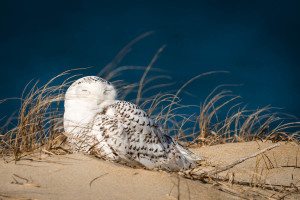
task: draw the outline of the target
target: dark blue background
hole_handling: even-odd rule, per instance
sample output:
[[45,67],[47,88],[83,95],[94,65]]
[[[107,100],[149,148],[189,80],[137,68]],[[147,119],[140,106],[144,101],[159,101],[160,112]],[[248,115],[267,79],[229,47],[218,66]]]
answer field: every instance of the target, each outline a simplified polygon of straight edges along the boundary
[[[200,73],[216,70],[228,70],[231,74],[221,74],[198,80],[187,88],[187,92],[193,92],[198,98],[192,97],[185,99],[185,103],[199,104],[215,86],[226,83],[231,84],[243,84],[243,86],[231,88],[234,93],[243,97],[242,101],[248,104],[251,109],[268,105],[284,108],[283,112],[289,113],[299,117],[300,83],[299,79],[300,65],[300,7],[298,1],[237,1],[233,0],[221,1],[74,1],[29,1],[1,1],[0,10],[0,64],[1,68],[0,83],[0,99],[8,97],[20,97],[24,87],[32,79],[40,79],[43,84],[54,76],[66,70],[81,67],[94,66],[94,68],[81,72],[85,75],[96,75],[102,67],[109,63],[122,47],[136,37],[148,31],[154,31],[156,33],[144,39],[134,46],[132,51],[121,64],[126,65],[147,65],[158,48],[164,44],[168,45],[153,67],[167,69],[179,85]],[[19,102],[1,104],[1,115],[5,115],[17,109]],[[133,71],[128,75],[128,80],[141,78],[141,73]]]

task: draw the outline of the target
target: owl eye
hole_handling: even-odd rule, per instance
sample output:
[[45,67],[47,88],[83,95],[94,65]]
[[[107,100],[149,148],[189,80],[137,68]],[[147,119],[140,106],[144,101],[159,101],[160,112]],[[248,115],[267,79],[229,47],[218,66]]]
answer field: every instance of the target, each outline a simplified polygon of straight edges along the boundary
[[107,89],[103,91],[105,92],[104,93],[105,95],[109,93],[108,92],[112,91]]
[[81,92],[82,94],[86,95],[90,95],[90,92],[86,89],[82,89]]

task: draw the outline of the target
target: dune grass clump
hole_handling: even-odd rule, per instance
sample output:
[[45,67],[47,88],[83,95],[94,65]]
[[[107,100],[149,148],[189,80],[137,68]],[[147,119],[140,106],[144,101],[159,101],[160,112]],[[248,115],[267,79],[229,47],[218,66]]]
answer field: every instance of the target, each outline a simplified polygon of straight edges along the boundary
[[[129,52],[132,45],[151,33],[146,33],[133,41],[123,48],[113,61],[103,68],[98,75],[105,79],[113,82],[119,92],[119,99],[124,99],[129,100],[128,96],[135,96],[131,100],[143,109],[147,111],[164,133],[174,136],[180,143],[186,146],[216,145],[231,142],[241,142],[257,140],[270,140],[274,141],[289,140],[299,141],[299,131],[292,131],[299,128],[300,122],[285,122],[284,118],[273,111],[276,109],[269,106],[255,110],[247,110],[245,106],[238,102],[239,96],[234,96],[230,90],[220,90],[225,86],[221,85],[217,87],[203,100],[201,105],[184,105],[180,96],[187,85],[191,84],[196,80],[204,76],[211,76],[217,73],[228,73],[225,71],[216,71],[204,73],[196,76],[192,78],[175,91],[168,89],[173,83],[171,77],[162,73],[161,69],[152,68],[155,62],[164,48],[164,45],[158,50],[148,66],[119,66],[120,61]],[[34,83],[31,89],[26,86],[20,99],[21,105],[17,117],[17,125],[7,131],[2,127],[0,142],[0,151],[2,155],[14,155],[16,161],[24,153],[36,151],[51,151],[57,148],[55,145],[57,137],[63,136],[63,108],[64,94],[67,88],[79,74],[71,75],[75,70],[70,70],[60,74],[52,79],[42,87],[38,87],[38,82]],[[127,70],[144,70],[143,74],[135,81],[125,79],[126,76],[122,76]],[[218,116],[221,111],[228,114],[222,119]],[[56,82],[61,79],[65,80],[59,84],[53,86],[53,82]],[[194,114],[186,113],[186,109],[192,109]],[[154,70],[159,75],[150,75]]]
[[[42,87],[38,87],[38,82],[34,83],[31,89],[27,89],[30,83],[26,86],[20,99],[21,105],[16,119],[18,125],[5,132],[0,133],[2,134],[0,141],[0,151],[2,155],[12,154],[15,156],[15,160],[18,160],[19,156],[23,153],[33,152],[37,150],[41,150],[41,147],[47,146],[46,149],[51,149],[51,146],[54,140],[59,134],[63,132],[63,128],[62,124],[63,120],[63,113],[61,108],[63,104],[65,88],[68,84],[68,79],[61,84],[52,86],[53,81],[58,78],[67,74],[69,72],[64,72],[53,78]],[[5,125],[9,127],[9,122],[13,120],[11,117]]]

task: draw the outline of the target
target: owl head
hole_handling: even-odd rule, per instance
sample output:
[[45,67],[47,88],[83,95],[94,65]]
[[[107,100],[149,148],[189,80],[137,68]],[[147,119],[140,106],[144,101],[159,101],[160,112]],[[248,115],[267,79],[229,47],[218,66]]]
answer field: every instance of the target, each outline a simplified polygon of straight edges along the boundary
[[73,108],[76,105],[86,108],[95,109],[99,109],[101,110],[107,103],[108,102],[114,101],[116,97],[116,91],[113,85],[109,82],[99,77],[95,76],[88,76],[81,78],[74,82],[68,89],[65,96],[65,107],[68,107],[69,104],[71,104]]

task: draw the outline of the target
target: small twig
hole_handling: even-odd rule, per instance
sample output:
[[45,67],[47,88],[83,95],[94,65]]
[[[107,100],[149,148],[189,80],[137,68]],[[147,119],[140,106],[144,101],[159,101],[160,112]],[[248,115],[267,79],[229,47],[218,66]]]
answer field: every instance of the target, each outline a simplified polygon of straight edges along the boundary
[[53,153],[44,149],[42,151],[47,154],[52,155],[57,155]]
[[[12,175],[18,178],[26,181],[27,184],[29,182],[29,180],[20,176],[16,174],[14,174]],[[14,178],[14,177],[13,176],[13,178]]]
[[177,179],[178,180],[177,189],[178,191],[177,200],[180,200],[180,178],[178,174]]
[[67,153],[71,154],[73,152],[69,150],[59,146],[59,147],[52,148],[50,149],[55,149],[56,150],[60,149]]
[[99,178],[100,178],[108,174],[109,173],[104,173],[106,174],[103,174],[93,179],[89,184],[90,188],[92,184],[92,183]]
[[23,200],[37,200],[39,199],[25,198],[13,196],[2,194],[0,194],[0,197],[3,197],[8,199]]
[[[34,184],[29,183],[29,180],[20,176],[16,174],[13,174],[12,178],[13,178],[15,182],[11,182],[11,184],[21,185],[25,186],[36,187],[40,187],[40,185]],[[16,177],[22,180],[26,181],[26,183],[22,183],[18,181],[15,177]]]

